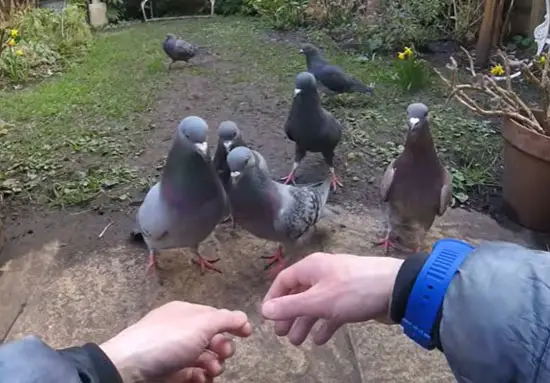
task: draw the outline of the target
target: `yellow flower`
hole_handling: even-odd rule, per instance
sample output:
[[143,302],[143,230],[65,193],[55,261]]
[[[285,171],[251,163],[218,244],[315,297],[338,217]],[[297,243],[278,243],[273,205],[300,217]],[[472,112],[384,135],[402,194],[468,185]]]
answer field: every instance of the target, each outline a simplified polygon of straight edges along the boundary
[[16,43],[14,39],[12,38],[11,38],[7,41],[7,45],[10,47],[16,46],[15,45]]
[[10,33],[10,37],[13,38],[17,37],[18,35],[18,30],[16,29],[12,29]]
[[545,55],[541,55],[541,57],[540,55],[537,61],[539,62],[537,63],[544,64],[546,61],[546,57]]
[[21,56],[23,55],[23,51],[19,49],[15,51],[15,53],[17,56]]
[[410,47],[406,47],[405,46],[404,51],[403,53],[407,56],[411,55],[412,53],[413,55],[413,51]]
[[405,52],[400,52],[398,53],[398,57],[400,60],[404,60],[406,57],[406,56]]
[[490,69],[490,73],[494,76],[500,76],[504,74],[505,72],[501,64],[498,64],[496,65]]

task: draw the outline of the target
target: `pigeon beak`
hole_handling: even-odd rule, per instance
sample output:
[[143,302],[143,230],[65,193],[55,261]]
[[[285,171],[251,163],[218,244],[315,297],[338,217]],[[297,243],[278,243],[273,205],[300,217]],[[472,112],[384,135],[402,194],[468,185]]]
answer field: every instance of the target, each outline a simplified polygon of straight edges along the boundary
[[410,119],[409,117],[409,126],[411,130],[413,130],[418,126],[420,119],[415,117],[411,117]]
[[294,91],[294,96],[296,96],[300,93],[301,93],[302,90],[297,88],[295,88]]
[[239,179],[241,175],[241,172],[238,171],[234,171],[230,173],[231,179],[233,183],[236,183]]
[[196,143],[194,144],[195,146],[201,153],[205,154],[207,153],[208,145],[206,141],[201,143]]
[[301,48],[299,51],[300,54],[303,54],[304,52],[303,48],[302,50]]
[[224,141],[223,144],[226,149],[227,152],[229,152],[232,144],[234,142],[230,140],[226,140],[228,141]]

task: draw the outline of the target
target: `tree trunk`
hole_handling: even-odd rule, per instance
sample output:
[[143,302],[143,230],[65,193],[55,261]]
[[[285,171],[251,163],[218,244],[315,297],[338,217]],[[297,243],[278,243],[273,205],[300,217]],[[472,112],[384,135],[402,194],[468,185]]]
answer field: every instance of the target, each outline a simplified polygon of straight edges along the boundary
[[481,67],[485,67],[487,64],[493,36],[493,32],[495,24],[495,19],[501,16],[496,14],[498,3],[503,0],[485,0],[484,11],[483,18],[476,47],[476,64]]

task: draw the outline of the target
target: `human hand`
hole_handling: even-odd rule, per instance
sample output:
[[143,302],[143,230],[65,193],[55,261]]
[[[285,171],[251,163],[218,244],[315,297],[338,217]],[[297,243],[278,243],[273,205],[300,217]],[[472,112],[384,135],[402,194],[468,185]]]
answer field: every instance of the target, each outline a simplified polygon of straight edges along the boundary
[[279,273],[265,297],[262,308],[262,315],[266,318],[275,321],[275,333],[280,336],[287,336],[293,344],[298,345],[304,342],[316,322],[322,321],[313,334],[313,341],[319,345],[326,343],[338,328],[347,323],[366,321],[370,319],[387,319],[389,315],[389,307],[395,279],[403,261],[387,257],[363,257],[345,254],[314,253]]
[[140,320],[100,346],[116,367],[123,379],[124,383],[141,382],[149,382],[208,383],[223,372],[224,361],[233,355],[235,349],[233,343],[222,333],[227,332],[240,337],[248,337],[251,333],[252,329],[245,313],[178,301],[174,301],[153,310]]

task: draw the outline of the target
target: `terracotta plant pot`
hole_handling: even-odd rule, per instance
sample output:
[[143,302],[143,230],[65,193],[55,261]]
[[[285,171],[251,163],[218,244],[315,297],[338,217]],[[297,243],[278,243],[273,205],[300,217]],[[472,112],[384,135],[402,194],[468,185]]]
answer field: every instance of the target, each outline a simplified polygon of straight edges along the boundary
[[[505,118],[503,126],[504,146],[504,155],[503,190],[504,208],[509,217],[521,225],[537,231],[550,232],[550,137],[545,136],[526,128],[514,120]],[[535,116],[543,125],[543,115],[541,111],[533,110]]]

